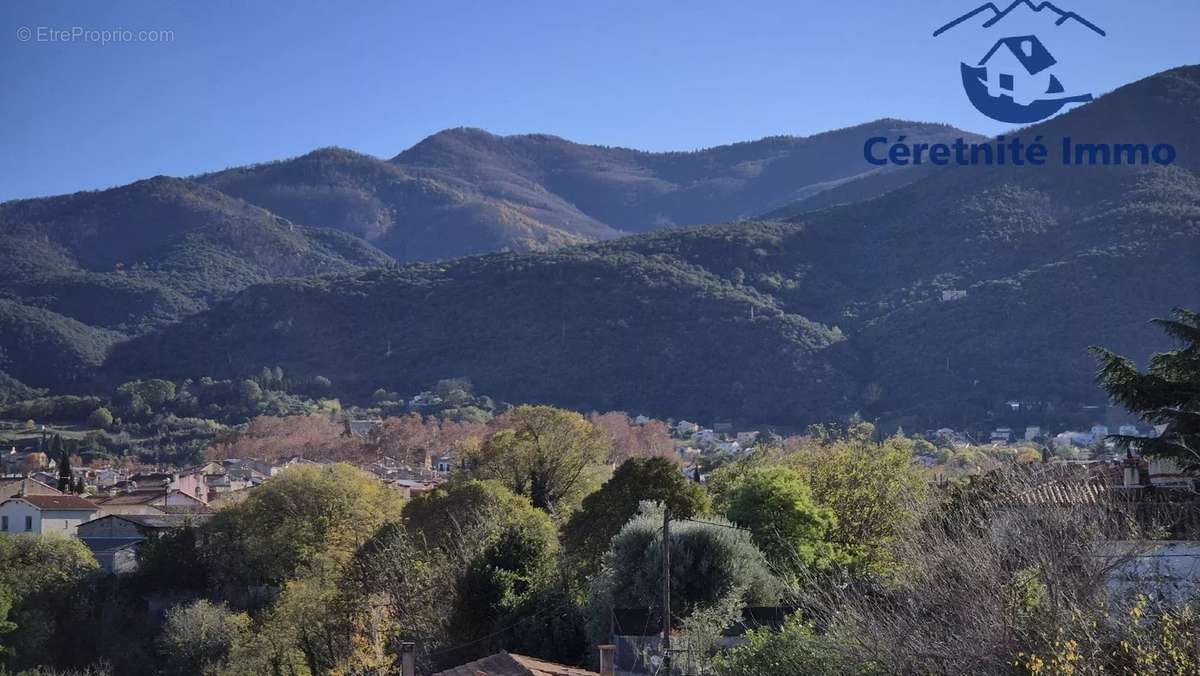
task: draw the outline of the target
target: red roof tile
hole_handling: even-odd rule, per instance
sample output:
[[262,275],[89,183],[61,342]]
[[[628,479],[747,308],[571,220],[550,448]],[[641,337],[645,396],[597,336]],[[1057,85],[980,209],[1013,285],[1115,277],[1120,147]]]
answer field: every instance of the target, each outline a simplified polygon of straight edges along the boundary
[[78,496],[77,495],[27,495],[14,498],[24,500],[43,510],[51,509],[66,510],[98,510],[98,506],[88,500]]
[[529,657],[505,652],[501,652],[445,671],[438,672],[433,676],[476,676],[483,672],[489,676],[598,676],[596,672],[544,661]]

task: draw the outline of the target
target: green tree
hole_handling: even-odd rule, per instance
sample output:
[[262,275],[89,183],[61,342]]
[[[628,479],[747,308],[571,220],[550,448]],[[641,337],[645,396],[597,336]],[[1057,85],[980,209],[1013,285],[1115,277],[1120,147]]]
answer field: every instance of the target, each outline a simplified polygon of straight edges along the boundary
[[119,386],[116,391],[116,397],[117,402],[132,409],[139,408],[143,405],[152,411],[156,411],[175,398],[177,388],[173,382],[161,379],[148,379],[128,382]]
[[579,577],[587,578],[597,573],[604,554],[608,549],[612,539],[637,512],[643,501],[662,503],[677,517],[686,518],[706,513],[710,510],[710,500],[702,487],[682,475],[677,465],[667,458],[631,458],[622,463],[615,471],[612,477],[597,490],[584,498],[580,509],[572,514],[563,529],[563,545]]
[[[686,618],[696,610],[715,606],[732,594],[739,595],[746,605],[771,605],[779,601],[782,585],[770,571],[766,560],[748,533],[717,517],[712,517],[710,522],[682,521],[672,522],[670,543],[672,615]],[[605,562],[604,574],[598,577],[593,593],[606,601],[609,608],[662,608],[662,511],[652,507],[629,522],[613,540]]]
[[278,584],[297,575],[301,569],[327,559],[337,562],[344,561],[384,523],[398,519],[403,501],[399,494],[368,473],[346,464],[329,465],[298,465],[285,470],[255,490],[241,503],[219,511],[204,529],[201,549],[210,559],[213,579],[227,582],[240,581],[250,584]]
[[96,408],[88,417],[86,422],[90,427],[94,427],[102,429],[108,429],[113,423],[113,416],[110,410],[104,407]]
[[873,440],[874,428],[868,423],[859,423],[843,438],[824,444],[806,444],[786,457],[784,464],[798,471],[810,488],[816,503],[833,511],[837,521],[830,527],[829,540],[837,543],[840,558],[856,569],[887,567],[891,559],[887,546],[898,534],[915,525],[927,507],[930,484],[927,471],[914,460],[911,441],[897,434],[879,443]]
[[554,527],[543,512],[533,507],[527,497],[515,494],[500,482],[490,481],[468,480],[452,482],[411,500],[403,507],[403,523],[414,538],[431,548],[442,550],[460,559],[461,563],[465,566],[505,532],[510,530],[541,531],[543,535],[554,536]]
[[185,676],[215,674],[219,672],[235,642],[239,640],[249,631],[250,619],[246,614],[230,611],[225,605],[215,604],[203,599],[175,606],[167,612],[161,631],[156,641],[160,660],[160,674]]
[[452,634],[460,639],[471,640],[492,634],[497,626],[512,624],[512,619],[528,600],[553,577],[557,541],[551,530],[537,529],[508,528],[473,561],[457,584],[457,596],[452,624]]
[[837,520],[832,510],[815,504],[810,488],[798,472],[784,467],[763,467],[753,469],[738,481],[729,492],[726,516],[732,522],[750,530],[756,544],[781,576],[793,577],[804,569],[829,563],[833,553],[827,539]]
[[471,472],[478,478],[499,480],[515,493],[528,496],[533,505],[559,517],[567,516],[592,484],[594,471],[610,451],[610,443],[604,431],[578,413],[547,406],[532,406],[524,405],[505,414],[500,424],[507,428],[492,435],[470,458]]
[[716,657],[716,673],[722,676],[758,676],[766,674],[804,674],[814,676],[828,675],[832,676],[849,672],[838,668],[830,651],[824,649],[819,638],[815,636],[810,626],[804,623],[799,612],[789,617],[778,630],[763,628],[750,630],[743,637],[744,643]]
[[241,402],[248,407],[255,407],[263,399],[263,391],[261,386],[254,380],[246,379],[239,384],[238,391]]
[[1091,348],[1101,365],[1096,379],[1113,400],[1118,402],[1150,424],[1164,426],[1162,433],[1155,438],[1117,437],[1119,443],[1147,455],[1175,459],[1190,472],[1200,469],[1200,313],[1176,307],[1172,319],[1158,319],[1152,320],[1169,335],[1182,343],[1178,349],[1156,354],[1152,357],[1147,371],[1143,374],[1131,360],[1100,347]]
[[87,609],[84,603],[83,585],[100,568],[90,550],[77,539],[50,534],[41,536],[23,535],[0,536],[0,596],[6,597],[10,608],[6,618],[0,613],[0,620],[8,630],[2,638],[6,653],[0,665],[19,668],[46,663],[47,656],[70,656],[72,649],[78,650],[77,622],[84,622]]

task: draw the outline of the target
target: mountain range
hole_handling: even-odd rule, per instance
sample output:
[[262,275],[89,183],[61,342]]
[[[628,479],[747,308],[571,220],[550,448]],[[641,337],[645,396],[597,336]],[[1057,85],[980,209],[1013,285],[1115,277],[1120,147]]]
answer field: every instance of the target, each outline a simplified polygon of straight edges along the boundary
[[[1177,306],[1200,306],[1200,67],[1184,67],[1136,82],[1020,134],[1091,142],[1172,143],[1179,154],[1175,166],[972,166],[871,173],[859,166],[864,138],[915,125],[890,121],[838,133],[846,155],[824,154],[819,169],[790,158],[817,139],[772,139],[686,154],[654,154],[580,146],[550,137],[497,137],[473,130],[444,131],[387,162],[343,151],[319,151],[299,159],[182,179],[152,179],[144,191],[180,184],[211,201],[179,197],[194,213],[240,212],[236,226],[196,223],[140,241],[138,260],[78,244],[94,234],[96,217],[66,219],[51,207],[112,192],[3,205],[0,233],[42,243],[32,268],[68,267],[82,278],[99,275],[121,293],[122,324],[106,309],[84,318],[55,288],[30,288],[28,270],[11,273],[2,312],[24,314],[22,334],[0,334],[12,375],[29,384],[74,387],[141,377],[240,376],[277,364],[296,377],[326,376],[346,396],[367,396],[377,388],[413,392],[442,377],[469,376],[480,390],[511,401],[544,401],[586,409],[625,409],[661,415],[797,424],[856,412],[916,426],[973,420],[1014,399],[1052,411],[1102,402],[1086,347],[1098,343],[1142,359],[1166,344],[1146,320]],[[525,249],[397,266],[389,261],[441,257],[411,233],[414,196],[461,213],[441,222],[448,230],[500,204],[542,224],[571,224],[570,238],[500,248]],[[292,247],[283,257],[221,238],[253,221]],[[50,323],[60,344],[79,344],[72,371],[29,341]],[[156,295],[143,290],[173,270],[189,271]],[[225,281],[204,283],[207,256]],[[727,224],[685,228],[663,226],[725,219]],[[27,363],[12,360],[14,340],[22,344]],[[731,220],[767,211],[771,220]],[[923,126],[932,133],[962,134],[945,127]],[[271,265],[260,269],[234,263],[261,260]],[[16,372],[14,362],[41,365]]]
[[352,271],[494,251],[538,251],[607,239],[668,225],[713,222],[753,215],[790,201],[817,195],[838,184],[881,173],[863,161],[857,139],[863,134],[906,134],[915,139],[944,140],[965,133],[944,125],[885,120],[806,138],[778,137],[693,152],[657,153],[584,145],[545,135],[499,137],[473,128],[441,131],[388,161],[338,148],[321,149],[300,157],[187,178],[156,177],[114,189],[0,203],[0,309],[7,321],[0,329],[0,371],[38,386],[61,387],[86,378],[114,343],[170,324],[252,284],[277,278]]

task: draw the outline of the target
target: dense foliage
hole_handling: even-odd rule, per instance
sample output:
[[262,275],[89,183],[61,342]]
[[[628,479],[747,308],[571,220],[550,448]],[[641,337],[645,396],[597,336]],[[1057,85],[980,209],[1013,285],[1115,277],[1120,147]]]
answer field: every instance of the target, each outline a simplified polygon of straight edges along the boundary
[[[1171,167],[960,167],[938,172],[872,200],[799,215],[790,222],[752,222],[664,232],[542,254],[495,255],[346,276],[260,285],[178,326],[116,346],[108,367],[125,380],[134,375],[205,373],[237,378],[239,364],[277,363],[294,374],[338,374],[335,385],[363,397],[378,389],[409,391],[452,373],[469,375],[480,388],[510,401],[544,401],[583,410],[626,409],[658,416],[800,424],[854,414],[915,430],[973,424],[1090,424],[1082,406],[1104,404],[1105,396],[1088,377],[1087,345],[1098,342],[1139,359],[1165,343],[1144,321],[1145,314],[1199,304],[1200,180],[1190,159]],[[1190,121],[1197,69],[1179,69],[1134,84],[1028,132],[1086,135],[1097,130],[1138,141],[1153,127],[1156,140],[1187,148],[1195,126]],[[1125,129],[1114,112],[1148,96],[1164,98],[1150,112],[1165,123]],[[1145,271],[1134,286],[1123,281],[1131,268]],[[1013,415],[1006,401],[1021,402],[1021,414]]]
[[1155,354],[1146,373],[1141,373],[1133,362],[1102,348],[1092,348],[1101,364],[1098,380],[1114,400],[1141,416],[1147,423],[1164,426],[1162,433],[1152,438],[1117,437],[1124,446],[1136,448],[1146,455],[1173,458],[1183,466],[1194,470],[1200,467],[1200,313],[1176,308],[1173,319],[1159,319],[1154,322],[1183,344],[1179,349]]

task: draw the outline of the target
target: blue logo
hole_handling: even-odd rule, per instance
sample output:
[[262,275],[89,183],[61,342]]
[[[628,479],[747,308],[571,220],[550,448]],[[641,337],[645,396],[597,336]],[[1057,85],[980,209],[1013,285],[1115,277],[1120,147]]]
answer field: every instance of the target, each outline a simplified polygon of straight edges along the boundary
[[[1040,121],[1057,113],[1067,104],[1092,101],[1091,93],[1070,93],[1053,71],[1058,61],[1037,35],[1023,34],[996,39],[976,65],[961,62],[960,71],[964,89],[973,106],[986,116],[1001,122],[1023,124]],[[1016,0],[1002,11],[989,2],[940,27],[932,35],[936,37],[981,15],[987,16],[981,27],[986,29],[998,25],[1021,7],[1040,15],[1044,10],[1057,28],[1069,24],[1089,30],[1102,37],[1106,35],[1105,31],[1074,12],[1063,11],[1048,1],[1035,4],[1030,0]]]

